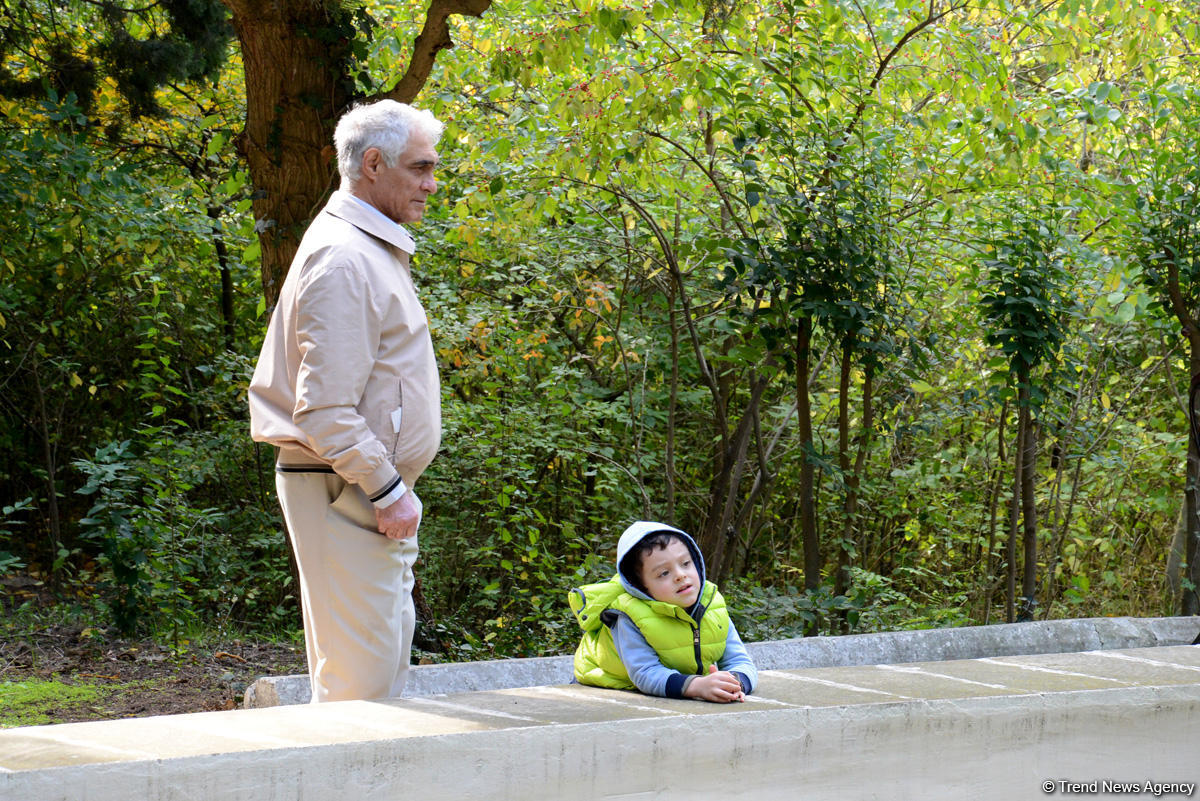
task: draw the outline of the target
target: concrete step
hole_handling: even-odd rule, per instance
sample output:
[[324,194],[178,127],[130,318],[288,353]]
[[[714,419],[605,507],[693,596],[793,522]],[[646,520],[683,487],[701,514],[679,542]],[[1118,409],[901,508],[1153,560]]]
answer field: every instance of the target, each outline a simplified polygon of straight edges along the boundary
[[1029,799],[1130,789],[1159,797],[1192,796],[1200,771],[1196,740],[1200,715],[1200,648],[1189,645],[890,664],[763,670],[759,691],[744,704],[721,705],[645,697],[636,693],[566,685],[441,694],[376,702],[343,702],[0,730],[0,799],[7,801],[128,801],[132,799],[275,800],[388,799],[535,801],[539,799],[880,799]]

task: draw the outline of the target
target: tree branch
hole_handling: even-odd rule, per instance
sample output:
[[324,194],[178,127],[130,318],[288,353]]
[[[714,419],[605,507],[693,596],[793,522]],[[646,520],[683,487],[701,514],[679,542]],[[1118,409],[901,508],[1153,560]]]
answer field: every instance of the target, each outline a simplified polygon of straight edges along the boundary
[[951,3],[944,11],[936,12],[934,6],[934,0],[930,0],[927,16],[907,31],[883,58],[871,80],[867,89],[854,111],[851,119],[845,130],[845,137],[849,138],[860,121],[869,100],[881,81],[891,61],[909,42],[926,28],[931,26],[952,13],[967,7],[967,2]]
[[414,49],[405,73],[391,91],[375,96],[372,100],[389,99],[410,104],[417,96],[429,77],[438,53],[442,50],[454,47],[447,20],[454,14],[481,17],[492,4],[492,0],[431,0],[423,29],[414,42]]

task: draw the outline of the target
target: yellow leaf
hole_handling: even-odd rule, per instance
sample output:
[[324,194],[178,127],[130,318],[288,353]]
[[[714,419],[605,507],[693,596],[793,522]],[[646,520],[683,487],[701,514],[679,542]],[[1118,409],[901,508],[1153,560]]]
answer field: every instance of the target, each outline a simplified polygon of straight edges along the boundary
[[1111,409],[1111,401],[1107,393],[1101,393],[1101,403],[1104,409],[1107,410]]

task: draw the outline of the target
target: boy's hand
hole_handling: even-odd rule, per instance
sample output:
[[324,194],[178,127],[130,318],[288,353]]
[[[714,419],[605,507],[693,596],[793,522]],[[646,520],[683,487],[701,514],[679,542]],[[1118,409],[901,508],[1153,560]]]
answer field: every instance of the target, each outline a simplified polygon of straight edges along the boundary
[[736,676],[727,671],[718,671],[717,665],[710,665],[709,674],[693,679],[688,685],[684,692],[685,696],[720,703],[727,703],[735,701],[745,702],[745,696],[740,683]]

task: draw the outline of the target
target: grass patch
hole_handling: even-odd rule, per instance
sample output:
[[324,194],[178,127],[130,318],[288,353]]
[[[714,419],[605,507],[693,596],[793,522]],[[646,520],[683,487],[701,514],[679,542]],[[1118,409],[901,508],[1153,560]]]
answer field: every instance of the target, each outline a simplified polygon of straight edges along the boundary
[[9,681],[0,682],[0,728],[48,724],[56,722],[55,713],[64,708],[97,702],[112,689],[89,683],[67,684],[56,679],[29,679],[15,682]]

